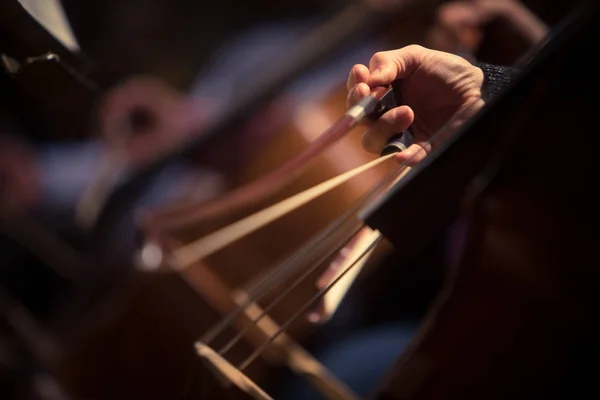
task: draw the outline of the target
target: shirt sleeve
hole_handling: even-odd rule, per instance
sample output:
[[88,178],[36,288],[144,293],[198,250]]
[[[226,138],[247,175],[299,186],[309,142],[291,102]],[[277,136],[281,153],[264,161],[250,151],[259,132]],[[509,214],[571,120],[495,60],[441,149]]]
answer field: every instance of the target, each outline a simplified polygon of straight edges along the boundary
[[501,66],[484,63],[477,65],[481,68],[484,74],[483,95],[484,100],[488,100],[493,98],[497,95],[517,77],[520,71],[516,68],[508,66]]

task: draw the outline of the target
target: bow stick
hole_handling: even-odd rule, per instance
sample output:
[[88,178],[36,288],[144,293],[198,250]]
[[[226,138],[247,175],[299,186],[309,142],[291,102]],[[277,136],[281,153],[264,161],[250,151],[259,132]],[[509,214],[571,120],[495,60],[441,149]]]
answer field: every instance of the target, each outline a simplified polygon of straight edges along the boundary
[[153,211],[148,211],[142,224],[151,238],[160,239],[160,231],[181,229],[200,222],[204,219],[226,214],[243,205],[251,204],[258,201],[275,192],[302,173],[308,162],[344,136],[359,123],[367,117],[371,118],[375,114],[380,115],[384,112],[381,108],[383,99],[387,99],[393,96],[393,89],[386,87],[378,87],[373,89],[372,93],[347,110],[345,114],[324,132],[303,151],[277,169],[265,175],[259,179],[233,191],[225,196],[215,200],[199,204],[195,203],[181,204]]

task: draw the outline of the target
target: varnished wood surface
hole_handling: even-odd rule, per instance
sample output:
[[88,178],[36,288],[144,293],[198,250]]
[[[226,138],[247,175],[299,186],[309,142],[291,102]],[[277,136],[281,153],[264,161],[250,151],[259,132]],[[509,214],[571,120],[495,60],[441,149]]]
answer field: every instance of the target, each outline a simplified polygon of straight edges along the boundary
[[[491,154],[489,168],[480,170],[478,182],[487,185],[472,187],[471,196],[463,204],[463,214],[469,222],[469,233],[460,267],[439,296],[417,338],[390,374],[375,399],[440,399],[570,398],[582,385],[596,392],[596,385],[579,378],[585,376],[590,365],[582,362],[588,353],[597,354],[597,344],[588,340],[597,330],[598,281],[597,255],[598,197],[592,190],[597,169],[593,162],[598,139],[592,132],[599,122],[593,101],[600,86],[587,62],[593,43],[589,39],[598,32],[598,9],[593,9],[571,26],[574,35],[565,43],[554,43],[549,58],[504,98],[514,101],[500,104],[474,126],[482,136],[494,131],[490,122],[507,124],[500,137],[512,137],[511,146],[504,148],[497,146]],[[587,145],[565,155],[570,140],[564,140],[565,130],[586,140]],[[561,113],[551,116],[547,113],[559,101]],[[568,86],[561,83],[567,77],[572,80]]]

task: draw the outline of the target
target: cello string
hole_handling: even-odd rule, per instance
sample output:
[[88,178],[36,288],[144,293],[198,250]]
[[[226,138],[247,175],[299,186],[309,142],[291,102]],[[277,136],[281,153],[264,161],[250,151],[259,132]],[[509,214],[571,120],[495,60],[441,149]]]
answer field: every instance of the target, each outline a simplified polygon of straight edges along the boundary
[[[254,319],[232,339],[217,352],[222,356],[227,352],[244,337],[246,333],[255,326],[278,304],[296,287],[301,283],[325,261],[341,248],[364,227],[364,223],[354,229],[350,234],[346,234],[332,249],[324,254],[317,260],[313,262],[311,267],[309,268],[289,286],[274,299],[271,302],[268,306],[264,308],[260,314]],[[389,180],[390,186],[396,183],[405,176],[410,171],[411,167],[405,167],[393,173],[394,179]],[[294,253],[301,257],[306,252],[311,251],[304,248]],[[358,208],[355,203],[355,207],[350,210],[350,214],[356,212]],[[337,220],[345,220],[349,218],[349,215],[344,215]],[[334,230],[327,230],[328,237]],[[356,204],[366,202],[364,198]],[[322,242],[319,237],[318,243]],[[337,224],[338,228],[342,224]],[[242,309],[241,311],[246,308],[249,304]]]
[[[298,264],[296,267],[301,266],[301,264],[305,259],[307,254],[315,251],[319,247],[323,247],[328,248],[326,241],[335,231],[341,229],[344,223],[348,223],[348,219],[344,214],[335,220],[332,224],[312,238],[310,243],[305,245],[294,253],[285,263],[290,266],[282,268],[280,267],[274,268],[278,275],[286,274],[284,275],[291,275],[294,271],[295,267],[292,266],[293,263]],[[261,280],[261,282],[250,289],[247,293],[256,297],[256,298],[260,297],[260,292],[264,290],[266,286],[271,286],[266,288],[267,290],[271,289],[272,291],[274,285],[280,283],[288,277],[284,276],[282,277],[275,277],[273,285],[265,284],[266,279]],[[358,231],[357,223],[353,221],[352,226],[346,230]],[[346,213],[351,213],[356,210],[352,209],[347,211]]]
[[259,347],[248,357],[244,361],[238,365],[238,370],[243,371],[267,349],[269,345],[293,323],[297,319],[305,312],[306,312],[311,305],[325,294],[340,280],[364,257],[382,240],[383,236],[378,236],[350,265],[328,284],[312,296],[306,303],[281,325],[275,333],[264,343]]
[[171,255],[175,260],[178,268],[187,268],[194,263],[199,260],[213,254],[243,237],[261,228],[271,222],[297,209],[303,205],[339,186],[358,175],[390,159],[395,154],[389,154],[362,165],[297,194],[214,232],[173,251]]
[[[277,284],[287,278],[281,277],[288,274],[300,265],[299,263],[303,261],[307,254],[312,253],[318,246],[323,245],[325,239],[350,220],[363,206],[380,192],[397,180],[399,175],[404,175],[404,172],[407,168],[406,163],[404,163],[391,173],[366,195],[351,206],[346,212],[318,234],[307,244],[297,251],[282,264],[277,267],[268,276],[249,292],[245,301],[238,307],[231,312],[210,330],[202,336],[201,340],[204,344],[212,341],[219,335],[247,308],[258,299],[263,296]],[[338,249],[334,249],[329,251],[330,256]]]
[[362,227],[362,225],[355,230],[347,234],[332,247],[333,250],[322,255],[317,261],[313,262],[310,268],[305,269],[301,276],[294,280],[291,285],[286,286],[285,290],[281,291],[252,321],[224,346],[217,352],[222,356],[232,348],[244,337],[247,332],[255,326],[277,305],[301,283],[320,267],[333,253],[337,251],[343,246],[355,235],[359,232]]
[[[349,240],[357,234],[364,226],[364,224],[352,231],[350,235],[346,235],[342,241],[339,241],[337,245],[332,248],[334,249],[326,253],[320,258],[312,264],[312,266],[308,269],[289,286],[274,299],[271,302],[268,306],[264,308],[258,316],[254,319],[232,339],[217,352],[222,356],[223,356],[244,337],[246,333],[255,326],[278,304],[296,287],[306,279],[313,272],[328,258],[349,242]],[[394,179],[389,180],[389,186],[393,185],[403,178],[410,171],[411,167],[405,167],[393,173]],[[302,252],[305,249],[301,249],[298,253]],[[354,261],[357,262],[362,256],[358,260]]]
[[[368,195],[358,201],[341,216],[336,219],[327,229],[323,230],[317,235],[312,238],[312,242],[295,252],[291,258],[295,258],[293,260],[287,259],[286,263],[300,260],[301,262],[305,254],[312,252],[317,245],[321,244],[338,229],[340,229],[343,223],[347,221],[352,215],[358,212],[359,208],[363,206],[369,199]],[[382,181],[382,186],[387,185],[392,186],[405,176],[412,168],[402,165]],[[260,291],[262,287],[266,285],[269,276],[261,281],[251,289],[246,291],[247,296],[258,297],[257,291]],[[352,228],[353,232],[348,236],[348,240],[358,232],[364,224],[359,226],[354,224]],[[344,243],[340,243],[337,247],[340,248]],[[328,252],[329,256],[336,250]],[[370,194],[371,198],[373,193]],[[269,289],[273,289],[271,286]]]
[[[270,276],[262,282],[262,287],[255,291],[247,293],[247,294],[243,302],[233,310],[209,331],[202,336],[201,341],[207,344],[215,339],[219,335],[243,312],[251,305],[255,303],[259,299],[268,293],[274,286],[288,278],[291,273],[295,272],[297,268],[302,266],[301,261],[302,254],[294,253],[294,260],[286,260],[286,265],[282,265],[286,268],[276,268],[275,271],[279,274]],[[322,256],[324,259],[332,255],[335,250]],[[281,276],[282,271],[287,273],[283,276]],[[308,252],[314,251],[309,248]]]
[[[276,268],[263,280],[248,292],[246,300],[238,307],[230,313],[202,337],[201,341],[204,343],[209,343],[222,333],[227,326],[249,306],[263,296],[276,285],[289,277],[297,268],[301,266],[307,254],[315,252],[319,246],[328,247],[324,245],[326,238],[342,227],[344,223],[348,222],[350,215],[356,213],[362,203],[358,203],[317,235],[306,245],[292,255]],[[331,256],[336,249],[332,249],[327,256]]]

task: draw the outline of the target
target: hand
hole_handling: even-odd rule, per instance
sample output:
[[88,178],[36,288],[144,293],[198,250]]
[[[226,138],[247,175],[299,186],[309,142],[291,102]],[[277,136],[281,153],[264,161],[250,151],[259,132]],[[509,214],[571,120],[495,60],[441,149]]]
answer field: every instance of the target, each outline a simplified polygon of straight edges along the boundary
[[204,107],[181,94],[164,82],[151,76],[135,76],[112,89],[104,96],[100,105],[99,118],[101,136],[113,147],[125,149],[130,166],[138,167],[151,161],[162,153],[168,151],[179,144],[195,131],[203,127],[206,111]]
[[7,135],[0,135],[0,216],[10,216],[12,213],[35,207],[40,203],[42,195],[40,187],[38,166],[34,150],[26,143],[18,138]]
[[437,41],[443,43],[450,36],[455,36],[465,46],[472,51],[477,47],[482,39],[480,29],[486,24],[493,20],[504,20],[514,27],[522,36],[532,44],[537,43],[545,37],[549,30],[548,26],[535,14],[520,1],[516,0],[458,0],[445,3],[439,7],[437,14],[437,23],[432,31],[439,33]]
[[508,15],[514,0],[456,0],[442,3],[436,11],[435,22],[427,29],[427,42],[431,48],[443,51],[455,53],[460,52],[472,56],[476,53],[484,37],[484,26],[491,20],[502,18]]
[[452,1],[441,5],[438,11],[437,16],[440,23],[448,27],[457,28],[468,25],[473,26],[480,26],[492,19],[504,15],[510,8],[514,6],[515,0],[463,0],[461,1]]
[[397,160],[403,162],[409,159],[413,164],[421,160],[432,147],[427,140],[454,117],[453,122],[462,123],[483,105],[482,95],[483,75],[482,70],[460,57],[449,53],[428,49],[418,45],[410,45],[397,50],[376,53],[371,59],[368,66],[357,64],[351,70],[347,83],[347,107],[353,106],[360,98],[369,95],[371,87],[393,84],[395,89],[401,96],[403,105],[387,112],[366,130],[362,138],[364,148],[370,152],[379,153],[390,137],[411,127],[415,142],[412,146],[397,155]]

